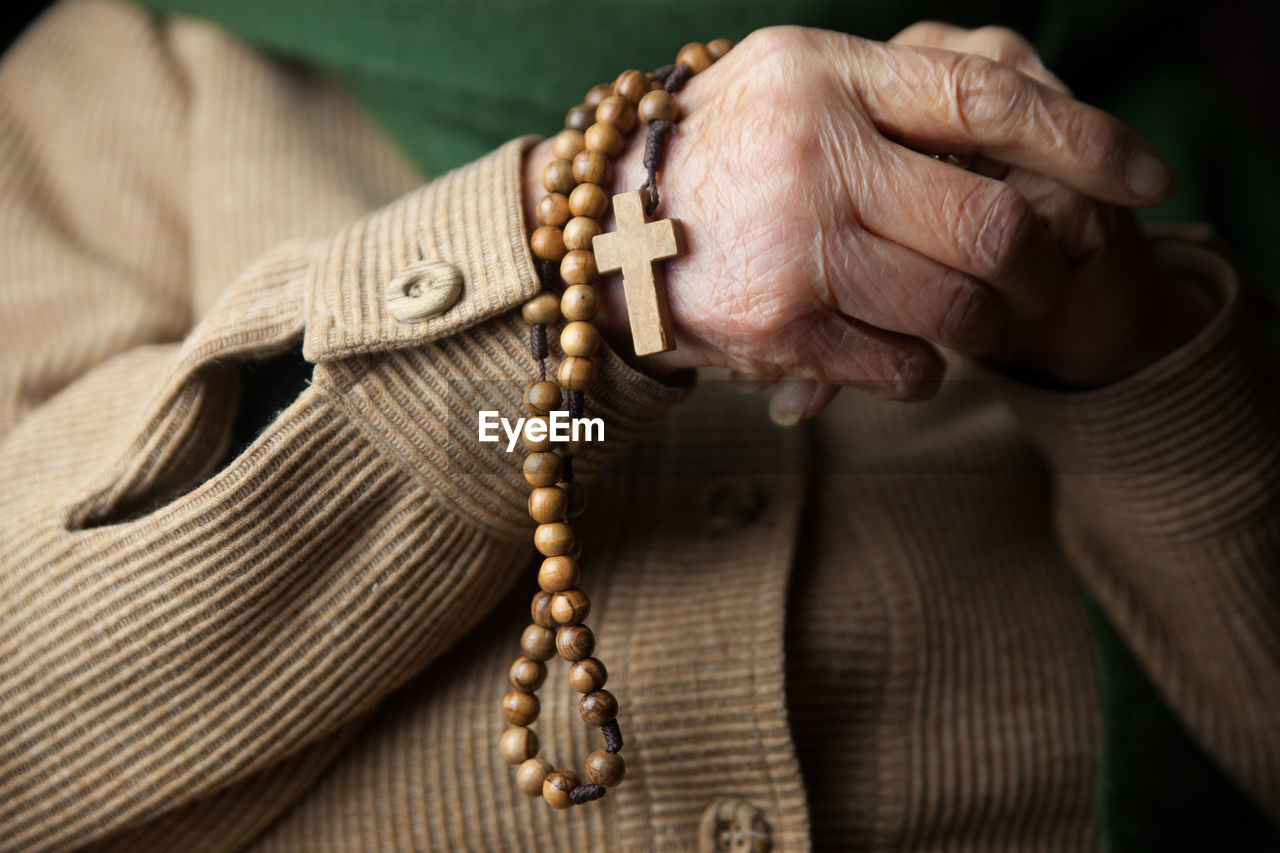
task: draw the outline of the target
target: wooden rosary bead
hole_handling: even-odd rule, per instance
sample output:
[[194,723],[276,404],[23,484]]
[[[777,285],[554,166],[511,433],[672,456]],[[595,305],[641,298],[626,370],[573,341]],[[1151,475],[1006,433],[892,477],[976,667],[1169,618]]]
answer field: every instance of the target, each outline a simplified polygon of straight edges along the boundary
[[639,103],[638,112],[640,120],[646,124],[654,120],[667,121],[673,121],[676,114],[675,102],[671,94],[662,89],[658,89],[645,94]]
[[632,69],[622,72],[616,79],[612,89],[614,93],[624,98],[632,104],[636,104],[650,88],[651,79],[649,75],[641,71]]
[[586,619],[590,611],[590,603],[586,595],[582,590],[575,588],[556,593],[552,596],[550,608],[552,616],[558,624],[563,625],[579,624]]
[[517,770],[516,778],[517,786],[521,792],[528,796],[538,797],[542,796],[542,788],[544,780],[555,769],[552,764],[544,759],[530,758],[521,764]]
[[576,537],[573,528],[569,525],[561,521],[540,524],[536,529],[534,535],[535,548],[546,557],[552,557],[566,555],[573,549]]
[[578,784],[578,780],[575,774],[566,770],[556,770],[549,773],[545,778],[542,785],[542,793],[546,802],[556,809],[563,810],[571,808],[573,804],[569,794]]
[[588,503],[587,489],[580,483],[575,481],[571,482],[558,484],[558,488],[565,492],[568,498],[567,515],[571,517],[577,517],[585,511]]
[[606,690],[597,690],[583,696],[579,702],[580,717],[589,725],[600,727],[616,718],[619,704],[613,694]]
[[563,258],[566,252],[566,248],[562,230],[556,226],[544,225],[534,231],[530,239],[530,246],[535,256],[542,259],[557,262]]
[[560,319],[559,301],[553,293],[544,292],[535,296],[523,305],[522,312],[523,319],[530,325],[539,324],[552,325]]
[[596,365],[588,358],[570,356],[563,359],[557,371],[557,378],[563,387],[573,390],[587,390],[594,384],[596,377]]
[[567,129],[560,132],[553,141],[552,151],[556,158],[570,160],[585,147],[585,140],[584,133],[580,131]]
[[706,46],[701,43],[693,42],[682,47],[677,56],[676,64],[687,64],[695,74],[700,73],[708,68],[714,61]]
[[547,667],[543,662],[534,660],[526,656],[521,656],[516,658],[509,670],[509,681],[515,689],[530,693],[535,692],[544,683],[547,673]]
[[595,354],[600,344],[600,335],[597,329],[589,323],[580,321],[575,321],[567,324],[561,331],[560,340],[561,349],[566,356],[589,357]]
[[608,184],[612,176],[612,164],[607,155],[597,151],[584,150],[574,157],[573,164],[573,174],[576,181],[580,183],[587,182],[602,185]]
[[539,202],[536,209],[536,215],[539,222],[545,225],[560,227],[570,220],[571,214],[567,196],[559,193],[552,193],[543,197]]
[[542,380],[530,384],[525,393],[524,402],[530,413],[539,416],[544,416],[559,408],[562,401],[561,390],[557,384],[548,380]]
[[564,125],[566,129],[581,131],[585,131],[595,120],[595,114],[593,109],[585,104],[581,104],[570,109],[566,116]]
[[500,738],[499,750],[504,759],[509,763],[515,765],[521,764],[525,761],[536,756],[540,747],[538,736],[534,731],[524,726],[515,726],[504,731]]
[[598,749],[589,755],[585,764],[586,776],[589,782],[607,787],[613,787],[620,783],[625,775],[625,762],[619,754],[609,752],[605,749]]
[[559,481],[563,463],[560,457],[553,452],[538,452],[529,454],[526,458],[523,467],[523,471],[526,482],[533,486],[553,486]]
[[569,197],[569,209],[573,216],[588,217],[597,220],[604,212],[608,203],[608,197],[604,190],[598,185],[590,183],[583,183],[576,186]]
[[550,605],[553,594],[545,591],[539,590],[533,597],[531,601],[531,617],[536,625],[550,629],[556,629],[558,625],[551,613]]
[[512,690],[505,695],[502,704],[506,719],[514,726],[526,726],[535,721],[540,710],[540,703],[536,695],[524,691]]
[[568,678],[571,686],[575,691],[585,694],[598,690],[604,686],[607,680],[607,670],[603,662],[594,657],[587,657],[573,663],[569,669]]
[[600,84],[593,87],[589,90],[584,98],[584,104],[593,109],[608,96],[614,93],[613,87],[607,84]]
[[576,661],[591,655],[594,650],[594,635],[587,626],[578,624],[561,627],[556,633],[556,647],[561,657],[568,661]]
[[725,38],[719,38],[705,44],[707,51],[713,60],[718,60],[730,51],[733,46],[733,42]]
[[554,444],[551,435],[551,429],[549,421],[546,417],[534,417],[527,419],[521,431],[522,443],[527,452],[543,452],[553,450]]
[[567,516],[570,505],[570,496],[566,490],[552,486],[550,487],[539,487],[532,490],[528,500],[529,513],[532,520],[541,524],[562,520]]
[[614,94],[604,99],[596,109],[596,121],[602,123],[613,125],[623,135],[629,134],[635,126],[636,120],[635,105],[622,96]]
[[530,624],[523,633],[521,640],[521,648],[524,655],[535,661],[544,661],[550,659],[556,652],[556,633],[550,629],[536,624]]
[[[584,145],[587,150],[602,152],[610,157],[616,157],[622,150],[624,142],[623,136],[619,129],[610,124],[602,123],[598,121],[584,133]],[[580,148],[573,152],[570,157],[575,155]],[[560,156],[558,151],[556,156]]]
[[598,306],[598,298],[594,288],[584,285],[575,285],[566,288],[561,297],[560,307],[564,317],[571,321],[589,321],[595,317]]
[[[598,273],[594,253],[589,250],[577,250],[566,253],[561,261],[560,272],[562,280],[568,285],[580,284],[584,285],[593,283],[598,276]],[[585,184],[581,186],[595,186],[589,184]]]
[[542,182],[545,189],[549,192],[565,194],[569,193],[575,185],[571,159],[556,159],[547,164],[544,168],[542,174]]
[[580,568],[575,558],[565,555],[557,555],[544,558],[538,574],[538,582],[541,589],[549,593],[555,593],[575,587],[580,579]]
[[[565,248],[570,251],[591,251],[593,238],[601,233],[601,228],[594,218],[578,216],[572,219],[564,226],[563,235],[563,240]],[[594,267],[594,254],[592,261]]]

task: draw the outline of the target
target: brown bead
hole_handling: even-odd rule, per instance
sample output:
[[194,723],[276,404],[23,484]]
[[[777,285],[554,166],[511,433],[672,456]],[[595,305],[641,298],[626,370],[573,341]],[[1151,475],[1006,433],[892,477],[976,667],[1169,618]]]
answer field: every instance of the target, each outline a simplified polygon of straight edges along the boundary
[[593,238],[602,232],[597,220],[587,217],[575,217],[566,224],[563,231],[563,239],[566,249],[573,251],[591,251]]
[[533,417],[526,420],[521,431],[522,444],[527,452],[543,452],[551,450],[554,445],[551,435],[550,421],[545,417]]
[[523,472],[526,480],[530,485],[538,487],[555,485],[559,481],[563,463],[560,457],[552,452],[539,452],[530,454],[526,457],[523,467]]
[[596,109],[596,121],[612,125],[623,135],[630,133],[636,122],[636,114],[635,105],[620,95],[611,95],[600,103]]
[[519,690],[531,693],[535,692],[544,682],[547,674],[547,668],[545,664],[524,655],[516,658],[509,670],[509,679],[513,687]]
[[549,556],[543,560],[538,575],[538,582],[541,589],[549,593],[554,593],[575,587],[580,579],[580,568],[575,558],[565,555]]
[[499,750],[502,756],[509,764],[518,765],[537,755],[540,745],[537,734],[532,730],[524,726],[517,726],[506,729],[500,737]]
[[567,324],[560,333],[560,343],[563,353],[568,356],[589,357],[596,353],[600,343],[600,335],[596,328],[589,323],[580,321],[575,321]]
[[714,60],[706,47],[702,43],[692,42],[682,47],[677,56],[676,64],[687,64],[695,74],[700,73],[710,66]]
[[574,157],[573,164],[573,174],[576,181],[580,183],[587,182],[602,185],[607,184],[612,176],[612,165],[607,155],[601,152],[584,150]]
[[584,722],[593,726],[601,726],[616,718],[618,710],[618,703],[613,694],[606,690],[597,690],[583,696],[579,702],[580,715]]
[[539,202],[536,209],[537,220],[542,224],[559,227],[564,225],[571,217],[567,196],[557,193],[545,195]]
[[[560,270],[561,277],[567,285],[582,284],[590,284],[599,276],[594,254],[591,250],[574,250],[565,255],[561,261]],[[588,184],[582,186],[594,186]]]
[[545,591],[539,590],[533,597],[531,601],[531,616],[535,624],[545,628],[554,629],[559,626],[550,612],[550,605],[553,594]]
[[580,538],[575,538],[573,546],[568,555],[569,556],[576,560],[580,560],[583,552],[583,546]]
[[542,786],[547,775],[554,771],[554,766],[544,759],[530,758],[521,764],[517,770],[516,776],[517,788],[526,795],[538,797],[542,796]]
[[585,145],[584,132],[566,129],[560,132],[553,141],[552,151],[556,158],[570,160],[580,151],[584,149]]
[[576,285],[566,288],[561,298],[561,310],[565,318],[571,321],[589,321],[596,315],[598,304],[597,294],[592,287],[584,285]]
[[595,114],[593,109],[585,104],[581,104],[570,109],[566,115],[564,125],[566,129],[581,131],[585,131],[595,120]]
[[586,625],[569,625],[560,628],[556,633],[556,648],[563,659],[570,661],[576,661],[591,655],[594,650],[594,635]]
[[589,90],[584,98],[584,104],[589,107],[594,108],[606,98],[614,93],[612,85],[604,84],[600,84],[593,87]]
[[593,692],[603,687],[607,680],[608,674],[605,665],[595,657],[587,657],[572,663],[569,669],[568,677],[571,687],[576,691],[584,694]]
[[622,133],[612,125],[597,121],[584,133],[584,143],[586,150],[599,151],[611,157],[618,155],[622,150],[624,141]]
[[570,495],[563,489],[553,486],[536,488],[531,491],[528,501],[529,514],[534,521],[543,524],[564,519],[568,513],[570,502]]
[[730,51],[733,46],[733,42],[725,38],[718,38],[706,44],[706,48],[713,61],[718,60]]
[[515,726],[526,726],[535,721],[540,710],[540,703],[536,695],[524,691],[512,690],[505,695],[502,703],[505,716],[508,722]]
[[544,168],[542,174],[543,187],[549,192],[565,194],[569,193],[575,185],[571,159],[556,159],[547,164]]
[[675,102],[670,93],[660,89],[652,91],[644,95],[639,104],[638,111],[640,120],[645,123],[657,120],[664,121],[674,121],[676,114]]
[[558,488],[565,492],[568,498],[567,515],[571,517],[577,517],[585,511],[588,501],[587,489],[579,482],[558,483]]
[[638,70],[631,69],[623,72],[616,78],[613,88],[614,93],[624,98],[632,104],[636,104],[649,89],[651,80],[650,75]]
[[564,257],[566,250],[562,230],[554,226],[543,225],[534,231],[530,239],[530,245],[534,255],[539,258],[555,262],[559,261]]
[[590,183],[582,183],[577,186],[569,196],[569,208],[572,215],[597,219],[603,214],[607,206],[608,198],[604,190],[598,185]]
[[569,525],[561,521],[540,524],[535,530],[534,539],[535,548],[545,556],[550,557],[565,555],[571,551],[576,537],[573,528]]
[[523,633],[521,640],[521,648],[524,655],[535,661],[544,661],[552,657],[556,652],[556,634],[548,628],[535,624],[530,624]]
[[557,378],[562,386],[571,390],[587,390],[594,384],[596,377],[596,365],[588,358],[570,356],[563,359],[557,371]]
[[544,292],[538,294],[523,305],[522,314],[524,321],[530,325],[537,324],[544,324],[548,325],[556,323],[560,319],[559,302],[554,293]]
[[585,763],[586,777],[591,783],[608,787],[614,786],[621,782],[625,775],[625,763],[621,756],[615,753],[611,753],[604,749],[598,749],[590,754]]
[[575,588],[556,593],[552,596],[551,605],[551,613],[556,622],[562,625],[578,624],[586,620],[590,610],[590,603],[586,595],[582,590]]
[[555,383],[548,380],[542,380],[530,384],[525,393],[524,400],[526,407],[531,414],[543,416],[559,408],[562,398],[559,386]]
[[571,808],[573,804],[569,794],[578,784],[578,780],[575,774],[566,770],[556,770],[551,772],[545,777],[542,787],[542,794],[547,803],[556,809],[563,810]]

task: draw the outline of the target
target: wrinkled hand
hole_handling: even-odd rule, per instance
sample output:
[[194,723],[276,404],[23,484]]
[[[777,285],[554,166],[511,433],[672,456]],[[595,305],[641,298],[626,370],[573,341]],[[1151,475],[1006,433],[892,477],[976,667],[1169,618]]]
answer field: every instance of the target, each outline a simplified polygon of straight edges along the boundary
[[[1134,206],[1157,203],[1173,192],[1173,175],[1154,152],[1121,122],[1068,96],[1049,77],[1036,78],[995,60],[937,47],[878,43],[825,31],[786,27],[757,31],[686,87],[678,99],[684,114],[661,173],[662,214],[685,221],[690,254],[666,265],[668,291],[679,349],[649,361],[654,370],[715,365],[758,378],[804,380],[787,385],[794,417],[814,415],[840,385],[854,385],[893,399],[929,396],[942,376],[943,362],[932,343],[999,357],[1054,358],[1061,355],[1026,331],[1043,322],[1070,338],[1070,324],[1052,319],[1073,283],[1076,247],[1056,233],[1050,198]],[[966,171],[919,152],[969,154],[1010,169],[1004,180]],[[641,184],[641,145],[634,141],[619,165],[615,191]],[[620,283],[606,285],[602,324],[625,336]],[[1076,222],[1078,210],[1062,204],[1062,222]]]

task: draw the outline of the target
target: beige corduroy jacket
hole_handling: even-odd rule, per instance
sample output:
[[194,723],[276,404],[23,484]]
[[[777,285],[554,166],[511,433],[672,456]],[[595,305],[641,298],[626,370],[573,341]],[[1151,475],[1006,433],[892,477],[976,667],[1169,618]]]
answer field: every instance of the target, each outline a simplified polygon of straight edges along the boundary
[[[1231,266],[1186,239],[1162,243],[1162,257],[1202,281],[1220,307],[1200,336],[1135,378],[1086,394],[1052,394],[993,377],[960,360],[936,401],[907,407],[848,393],[810,429],[777,430],[758,401],[705,381],[690,395],[633,371],[608,352],[589,405],[608,425],[579,468],[591,481],[583,582],[626,742],[627,780],[600,801],[562,813],[521,795],[497,748],[507,675],[535,586],[520,455],[475,439],[479,408],[515,415],[531,366],[518,306],[538,288],[521,221],[521,140],[428,184],[334,85],[263,57],[203,24],[159,21],[118,2],[59,4],[11,49],[0,67],[0,849],[340,851],[431,850],[961,849],[1092,849],[1097,843],[1099,675],[1080,585],[1103,604],[1186,727],[1233,779],[1274,818],[1280,815],[1280,622],[1276,374],[1244,318]],[[307,389],[223,468],[246,362],[299,348],[315,369]],[[536,728],[552,763],[576,769],[600,737],[581,723],[561,666],[552,666]],[[452,267],[464,282],[457,301],[429,319],[399,321],[388,308],[387,283],[423,263]]]

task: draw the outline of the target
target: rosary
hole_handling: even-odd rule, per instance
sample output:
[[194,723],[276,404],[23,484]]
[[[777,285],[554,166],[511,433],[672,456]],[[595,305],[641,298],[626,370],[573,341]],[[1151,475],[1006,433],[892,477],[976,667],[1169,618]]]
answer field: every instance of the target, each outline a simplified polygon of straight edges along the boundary
[[[543,290],[523,306],[522,316],[530,326],[531,351],[539,377],[527,387],[523,402],[533,418],[544,421],[566,401],[570,419],[580,418],[597,371],[592,358],[601,342],[593,323],[598,297],[592,285],[601,273],[621,271],[636,355],[674,350],[662,271],[654,262],[684,253],[683,229],[677,220],[648,221],[660,203],[656,181],[668,135],[674,130],[677,111],[672,95],[731,48],[729,40],[718,39],[707,44],[691,43],[680,49],[676,62],[649,74],[625,70],[612,85],[597,85],[566,116],[565,127],[552,142],[555,158],[542,172],[546,194],[536,207],[539,226],[529,238]],[[532,621],[521,635],[521,652],[507,673],[513,689],[503,697],[503,712],[509,725],[499,740],[503,759],[515,766],[518,789],[561,810],[599,798],[625,776],[617,698],[605,688],[607,667],[594,656],[595,637],[585,623],[591,604],[579,584],[581,544],[567,520],[585,510],[585,488],[574,480],[572,463],[580,448],[573,442],[554,444],[546,427],[537,439],[524,432],[524,477],[532,488],[527,507],[536,526],[533,545],[543,557],[531,606]],[[578,707],[584,723],[601,728],[605,747],[589,754],[583,783],[573,770],[559,769],[537,755],[540,743],[532,727],[541,707],[536,692],[547,676],[546,661],[558,654],[569,663],[569,686],[582,695]],[[598,219],[605,213],[613,163],[638,120],[649,125],[643,160],[648,176],[640,189],[613,198],[616,231],[602,235]],[[547,378],[548,329],[563,317],[567,321],[559,335],[561,359],[554,382]],[[567,286],[558,298],[555,294],[557,276]]]

